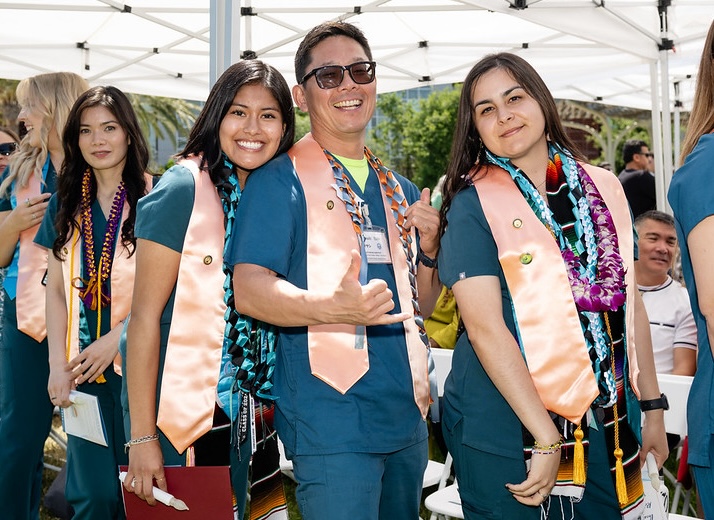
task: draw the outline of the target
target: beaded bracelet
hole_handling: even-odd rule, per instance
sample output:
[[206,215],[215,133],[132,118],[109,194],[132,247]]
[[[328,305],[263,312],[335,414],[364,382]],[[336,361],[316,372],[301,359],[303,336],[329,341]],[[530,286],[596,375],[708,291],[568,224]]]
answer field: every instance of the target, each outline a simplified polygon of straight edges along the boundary
[[125,452],[132,446],[140,444],[158,440],[159,438],[158,434],[152,434],[154,435],[149,435],[130,440],[124,444]]
[[541,454],[545,455],[554,454],[558,452],[561,448],[564,442],[562,436],[557,442],[550,445],[543,445],[536,441],[534,443],[531,452],[534,454]]

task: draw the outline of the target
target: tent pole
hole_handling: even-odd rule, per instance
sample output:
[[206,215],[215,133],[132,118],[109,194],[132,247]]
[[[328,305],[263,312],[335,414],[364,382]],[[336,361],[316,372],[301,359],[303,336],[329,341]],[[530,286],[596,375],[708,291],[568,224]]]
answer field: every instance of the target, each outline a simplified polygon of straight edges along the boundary
[[655,183],[657,202],[657,208],[663,211],[664,206],[660,196],[664,195],[660,186],[663,173],[663,166],[662,125],[660,98],[658,84],[657,61],[650,62],[650,71],[652,106],[651,118],[652,120],[652,138],[651,149],[654,153],[655,165]]
[[663,169],[656,187],[657,203],[657,207],[662,211],[666,211],[668,204],[666,196],[671,180],[673,167],[672,156],[672,131],[671,112],[669,94],[669,84],[668,51],[665,49],[660,51],[660,67],[662,96],[661,100],[662,112],[662,143]]
[[669,94],[669,59],[668,51],[674,48],[673,41],[669,38],[668,19],[668,9],[672,0],[658,0],[658,6],[661,41],[659,45],[660,83],[662,94],[661,103],[662,131],[662,148],[663,166],[662,173],[656,180],[657,207],[662,211],[667,211],[671,213],[666,196],[672,176],[673,170],[672,139],[672,112]]
[[213,86],[221,74],[232,64],[240,59],[240,1],[237,6],[230,0],[210,0],[210,44],[209,89]]
[[674,167],[673,172],[680,166],[679,161],[679,157],[681,149],[681,125],[680,116],[682,104],[680,97],[680,81],[674,81],[674,88],[673,135],[673,151]]

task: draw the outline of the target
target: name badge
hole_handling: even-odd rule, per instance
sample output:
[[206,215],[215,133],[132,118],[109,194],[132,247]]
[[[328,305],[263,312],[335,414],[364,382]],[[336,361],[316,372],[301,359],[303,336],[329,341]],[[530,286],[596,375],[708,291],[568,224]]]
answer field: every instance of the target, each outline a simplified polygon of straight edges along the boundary
[[391,263],[391,259],[388,242],[385,229],[376,227],[370,227],[363,230],[364,243],[368,264],[386,264]]

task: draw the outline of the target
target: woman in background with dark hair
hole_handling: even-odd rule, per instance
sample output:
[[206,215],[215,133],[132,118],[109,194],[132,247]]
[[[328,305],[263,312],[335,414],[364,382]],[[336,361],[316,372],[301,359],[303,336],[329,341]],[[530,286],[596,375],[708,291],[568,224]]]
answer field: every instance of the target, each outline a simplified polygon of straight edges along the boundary
[[148,148],[130,101],[119,89],[109,86],[91,88],[80,96],[70,112],[63,136],[65,159],[56,194],[52,197],[35,242],[51,250],[48,261],[47,290],[47,322],[50,369],[48,392],[53,404],[65,408],[72,404],[70,392],[75,390],[98,397],[108,447],[72,435],[68,435],[66,499],[74,510],[74,519],[124,519],[117,466],[126,463],[121,403],[121,376],[116,373],[119,337],[130,308],[134,274],[134,225],[137,202],[151,185],[146,173],[149,157]]
[[673,210],[679,242],[681,246],[682,268],[698,331],[697,368],[689,395],[688,408],[688,462],[692,467],[697,488],[697,495],[701,500],[706,518],[714,517],[714,358],[712,353],[714,312],[714,272],[711,267],[711,245],[714,240],[714,198],[712,188],[712,165],[714,161],[714,24],[712,22],[705,42],[698,73],[694,99],[686,134],[682,143],[681,158],[682,166],[674,173],[667,197]]
[[[20,140],[14,130],[6,127],[0,127],[0,174],[2,174],[9,163],[11,155],[18,149]],[[3,300],[4,292],[0,290],[0,338],[2,333]],[[2,285],[5,277],[5,269],[0,267],[0,285]]]
[[[229,457],[238,518],[242,518],[246,500],[247,476],[251,452],[247,431],[237,432],[239,439],[231,449],[229,435],[222,438],[221,430],[230,431],[225,425],[233,422],[236,432],[252,412],[247,396],[221,392],[216,403],[219,374],[232,373],[229,351],[235,340],[231,323],[235,313],[229,267],[222,260],[241,192],[250,172],[291,147],[294,136],[293,102],[286,82],[276,69],[257,60],[244,60],[229,67],[216,82],[176,164],[164,174],[151,194],[141,201],[137,217],[137,271],[131,318],[127,327],[124,377],[127,400],[124,404],[128,419],[129,468],[123,487],[153,505],[152,485],[167,490],[163,465],[226,465]],[[243,420],[237,421],[238,409]]]
[[0,499],[3,520],[36,520],[39,516],[39,505],[42,491],[43,449],[51,426],[53,407],[47,394],[47,382],[49,373],[45,315],[45,287],[42,283],[47,269],[47,252],[32,243],[47,207],[48,200],[56,187],[56,179],[64,158],[61,134],[73,103],[90,85],[79,75],[67,72],[41,74],[24,79],[17,85],[16,94],[21,110],[17,119],[27,129],[19,148],[13,155],[0,183],[0,266],[8,267],[3,285],[3,332],[0,344],[0,471]]
[[443,423],[445,440],[453,458],[466,518],[540,519],[545,517],[608,520],[638,518],[642,501],[639,448],[640,428],[639,396],[647,413],[642,435],[642,455],[653,451],[660,467],[668,453],[646,314],[633,276],[633,229],[629,209],[621,187],[611,172],[585,164],[563,129],[552,96],[536,71],[523,59],[507,52],[484,57],[468,74],[463,87],[444,195],[439,272],[442,282],[452,289],[467,332],[458,338],[451,372],[445,384]]

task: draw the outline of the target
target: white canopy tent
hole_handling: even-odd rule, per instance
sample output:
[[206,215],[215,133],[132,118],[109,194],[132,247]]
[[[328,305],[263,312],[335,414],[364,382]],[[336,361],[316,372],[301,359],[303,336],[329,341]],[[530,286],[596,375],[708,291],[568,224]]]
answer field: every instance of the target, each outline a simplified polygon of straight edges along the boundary
[[672,138],[669,115],[679,100],[687,110],[691,102],[693,82],[705,35],[714,15],[713,0],[237,0],[130,0],[126,3],[113,0],[26,0],[22,2],[0,2],[0,14],[5,25],[0,35],[0,78],[18,79],[46,71],[71,70],[80,73],[92,84],[111,84],[130,92],[202,100],[221,71],[242,56],[258,57],[279,68],[291,84],[295,83],[292,60],[299,41],[310,28],[323,20],[344,19],[361,26],[370,41],[378,67],[378,91],[393,91],[429,84],[460,83],[471,66],[486,53],[505,50],[521,54],[540,72],[557,98],[599,102],[653,110],[654,148],[657,152],[658,192],[663,198],[672,170]]

